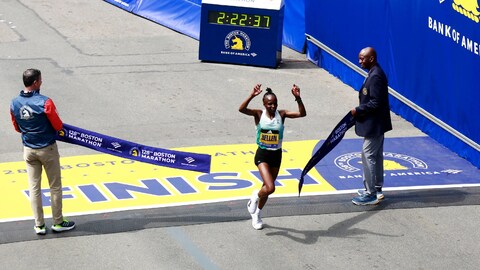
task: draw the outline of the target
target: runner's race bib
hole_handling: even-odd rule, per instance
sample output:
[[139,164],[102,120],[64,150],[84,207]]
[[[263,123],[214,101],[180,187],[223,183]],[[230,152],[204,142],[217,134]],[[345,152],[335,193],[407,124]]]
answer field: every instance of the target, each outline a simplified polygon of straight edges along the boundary
[[277,130],[266,130],[262,129],[260,133],[260,140],[259,140],[262,145],[268,148],[277,148],[277,147],[279,143],[279,131]]

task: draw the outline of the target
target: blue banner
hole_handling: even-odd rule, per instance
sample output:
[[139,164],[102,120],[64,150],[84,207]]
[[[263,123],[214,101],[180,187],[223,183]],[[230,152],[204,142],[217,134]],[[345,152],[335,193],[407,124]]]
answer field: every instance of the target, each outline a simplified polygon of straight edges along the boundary
[[[424,137],[385,138],[383,157],[384,171],[384,184],[383,188],[387,190],[391,188],[436,187],[442,185],[459,186],[478,185],[480,181],[479,169],[464,159],[460,158],[454,153],[428,137]],[[345,139],[313,168],[331,185],[338,191],[343,190],[355,191],[364,188],[363,179],[363,170],[361,153],[363,138]],[[318,149],[322,143],[318,143],[314,149]]]
[[477,102],[480,98],[477,73],[480,68],[480,14],[478,0],[432,0],[428,1],[408,0],[401,1],[387,0],[382,1],[368,0],[361,1],[353,0],[332,1],[320,0],[306,0],[306,34],[324,45],[322,50],[309,42],[307,52],[309,59],[321,66],[357,90],[364,78],[336,58],[325,47],[344,58],[350,63],[358,66],[358,53],[363,47],[371,46],[376,49],[379,61],[389,80],[389,85],[392,89],[391,109],[441,143],[476,165],[480,167],[480,116],[477,112]]
[[299,183],[298,189],[300,194],[304,181],[304,176],[323,158],[332,150],[334,149],[337,144],[341,141],[345,134],[348,129],[355,125],[355,121],[354,117],[351,112],[348,112],[340,122],[338,123],[319,149],[316,152],[308,162],[302,172]]
[[133,12],[133,11],[137,5],[138,0],[103,0],[110,3],[129,12]]
[[199,38],[200,22],[201,0],[170,0],[166,1],[150,0],[138,0],[136,10],[135,8],[134,13],[169,28],[182,33],[188,36],[198,40]]
[[[148,19],[198,40],[200,35],[200,19],[202,0],[166,0],[162,1],[156,0],[103,0],[109,3],[140,16]],[[283,32],[283,44],[299,52],[304,53],[305,47],[305,0],[285,0],[285,18]],[[256,1],[252,0],[250,1],[238,1],[238,3],[246,3],[250,4]],[[256,0],[258,3],[266,3],[266,0]]]
[[164,149],[146,146],[101,134],[69,125],[64,123],[62,129],[57,136],[57,140],[86,147],[100,152],[151,164],[178,169],[210,173],[211,156],[207,154],[201,154],[184,152]]
[[284,45],[296,51],[303,53],[305,52],[306,45],[305,30],[305,0],[285,0],[285,6],[283,28],[283,45]]

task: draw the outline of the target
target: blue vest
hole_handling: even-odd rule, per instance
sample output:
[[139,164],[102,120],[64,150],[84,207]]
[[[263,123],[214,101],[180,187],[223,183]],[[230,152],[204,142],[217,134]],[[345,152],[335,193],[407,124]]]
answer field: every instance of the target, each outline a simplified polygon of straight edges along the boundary
[[37,91],[25,93],[26,92],[21,91],[19,96],[18,96],[12,100],[10,109],[14,116],[17,124],[22,134],[22,141],[25,146],[36,149],[43,148],[54,143],[57,132],[51,124],[45,113],[45,103],[49,98],[40,94],[38,89]]

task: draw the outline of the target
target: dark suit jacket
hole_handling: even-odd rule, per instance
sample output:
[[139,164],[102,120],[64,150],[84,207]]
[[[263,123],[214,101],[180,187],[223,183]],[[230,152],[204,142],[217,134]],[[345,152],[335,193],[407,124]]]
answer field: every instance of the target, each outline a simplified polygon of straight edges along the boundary
[[379,136],[392,129],[389,100],[388,97],[388,81],[384,72],[378,64],[375,64],[369,71],[366,79],[359,92],[359,105],[356,109],[355,124],[355,131],[358,136],[365,137],[372,137]]

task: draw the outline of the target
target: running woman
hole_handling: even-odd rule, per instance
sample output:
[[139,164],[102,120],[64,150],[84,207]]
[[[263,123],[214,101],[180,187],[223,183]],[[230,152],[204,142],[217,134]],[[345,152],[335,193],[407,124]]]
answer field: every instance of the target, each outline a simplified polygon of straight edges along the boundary
[[275,181],[278,175],[282,157],[282,145],[284,125],[285,118],[297,118],[306,116],[306,111],[300,95],[300,88],[294,84],[291,91],[298,105],[298,111],[277,110],[277,97],[269,87],[263,97],[264,110],[248,108],[250,101],[257,96],[262,93],[261,84],[257,84],[253,89],[248,97],[239,107],[240,112],[254,117],[257,132],[256,137],[258,148],[255,155],[254,161],[258,168],[263,181],[262,189],[253,191],[251,198],[247,204],[248,210],[252,217],[252,225],[255,229],[259,230],[263,228],[263,223],[261,217],[261,212],[267,201],[269,195],[274,193],[275,189]]

